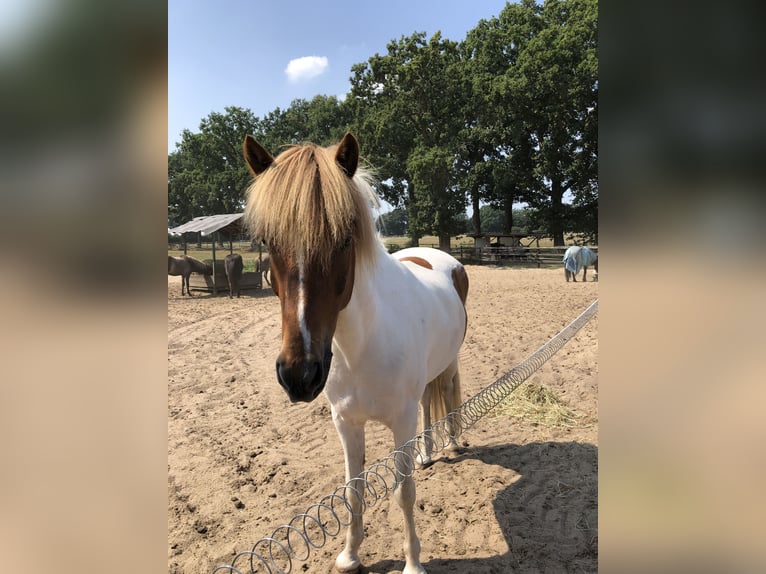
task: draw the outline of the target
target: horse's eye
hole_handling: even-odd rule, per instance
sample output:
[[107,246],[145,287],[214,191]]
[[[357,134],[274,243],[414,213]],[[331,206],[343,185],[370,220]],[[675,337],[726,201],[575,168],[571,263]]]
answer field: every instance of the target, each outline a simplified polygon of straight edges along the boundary
[[349,235],[344,242],[341,247],[341,251],[346,251],[350,246],[352,242],[352,237],[353,236]]

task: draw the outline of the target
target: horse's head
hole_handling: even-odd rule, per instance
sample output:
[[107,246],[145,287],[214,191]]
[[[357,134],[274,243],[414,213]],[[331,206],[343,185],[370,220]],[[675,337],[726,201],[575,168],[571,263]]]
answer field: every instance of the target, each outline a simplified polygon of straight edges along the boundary
[[339,314],[347,306],[353,291],[357,250],[364,234],[359,230],[369,224],[369,207],[352,182],[359,160],[359,144],[351,134],[347,134],[336,148],[320,148],[308,145],[290,148],[275,159],[251,136],[246,137],[243,145],[245,159],[256,178],[249,191],[247,218],[254,235],[265,239],[269,246],[272,289],[280,298],[282,319],[282,346],[276,362],[277,379],[292,401],[313,401],[324,389],[332,359],[332,342]]

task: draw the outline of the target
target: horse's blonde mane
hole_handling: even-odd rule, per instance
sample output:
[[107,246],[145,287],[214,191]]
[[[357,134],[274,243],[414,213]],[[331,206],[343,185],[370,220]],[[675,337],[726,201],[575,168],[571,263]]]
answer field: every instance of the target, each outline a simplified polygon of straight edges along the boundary
[[370,186],[371,175],[361,167],[351,180],[335,160],[335,147],[323,148],[309,144],[290,147],[280,154],[269,168],[256,177],[248,189],[245,222],[254,237],[264,240],[284,253],[303,258],[307,261],[317,261],[326,268],[335,249],[340,248],[349,236],[353,236],[357,261],[363,264],[374,257],[377,238],[371,209],[378,201]]

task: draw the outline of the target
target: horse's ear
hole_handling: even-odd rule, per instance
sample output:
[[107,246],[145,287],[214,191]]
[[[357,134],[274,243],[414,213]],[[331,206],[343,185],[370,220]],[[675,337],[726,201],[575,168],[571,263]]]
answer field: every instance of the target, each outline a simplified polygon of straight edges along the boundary
[[344,170],[348,177],[353,177],[358,166],[359,156],[359,145],[355,137],[348,131],[339,144],[336,152],[335,159]]
[[272,164],[274,160],[267,150],[250,135],[247,134],[243,143],[243,155],[252,173],[256,176],[262,173]]

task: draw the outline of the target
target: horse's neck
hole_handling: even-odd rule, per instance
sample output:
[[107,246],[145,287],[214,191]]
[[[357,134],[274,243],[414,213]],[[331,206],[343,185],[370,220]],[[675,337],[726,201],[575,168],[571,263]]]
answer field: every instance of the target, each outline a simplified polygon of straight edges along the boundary
[[385,312],[386,301],[381,289],[381,282],[391,278],[391,274],[397,272],[396,263],[381,245],[374,258],[369,264],[362,267],[357,265],[355,273],[354,287],[348,304],[339,314],[334,337],[334,341],[337,348],[346,358],[349,362],[353,362],[370,336],[377,335],[376,327],[380,322],[380,314]]

